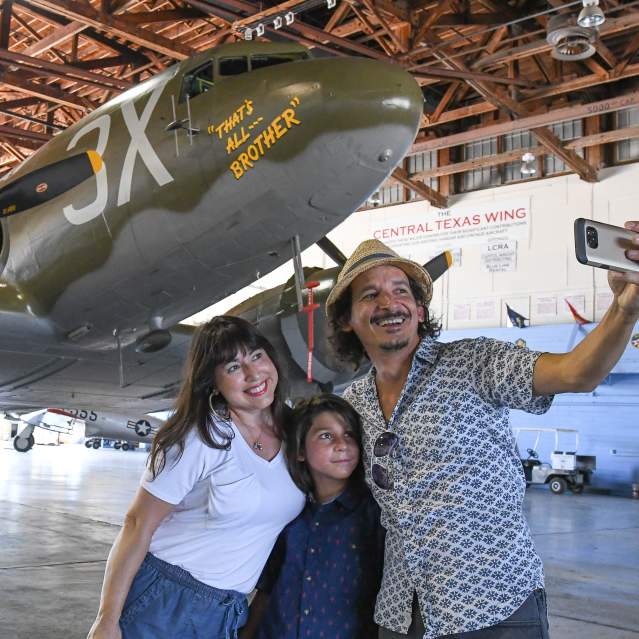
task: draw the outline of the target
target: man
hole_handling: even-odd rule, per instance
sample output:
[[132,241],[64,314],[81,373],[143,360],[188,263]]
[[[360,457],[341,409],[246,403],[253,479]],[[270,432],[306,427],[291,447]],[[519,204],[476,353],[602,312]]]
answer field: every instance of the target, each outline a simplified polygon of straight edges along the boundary
[[[365,431],[363,443],[368,482],[382,509],[382,523],[387,530],[384,575],[377,602],[376,617],[382,639],[428,639],[452,635],[457,639],[519,639],[548,636],[542,562],[535,550],[523,512],[525,481],[508,422],[509,407],[539,414],[549,409],[554,393],[591,391],[605,378],[624,351],[639,315],[639,274],[610,274],[609,281],[615,297],[603,320],[572,352],[564,354],[539,353],[487,338],[457,341],[449,344],[436,342],[438,328],[429,316],[428,305],[432,292],[432,281],[422,266],[403,258],[377,240],[362,242],[346,263],[327,301],[327,313],[333,332],[331,340],[338,356],[356,366],[365,355],[374,365],[368,376],[351,384],[344,395],[362,415]],[[628,252],[630,259],[639,259],[639,241],[636,249]],[[626,226],[639,232],[639,221]]]

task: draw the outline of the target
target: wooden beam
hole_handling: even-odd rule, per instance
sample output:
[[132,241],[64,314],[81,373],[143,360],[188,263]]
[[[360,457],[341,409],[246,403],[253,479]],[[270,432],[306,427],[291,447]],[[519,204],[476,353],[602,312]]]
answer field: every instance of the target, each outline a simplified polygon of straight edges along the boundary
[[347,14],[352,5],[347,2],[342,1],[336,8],[324,28],[325,31],[329,32],[333,31],[338,24],[342,21]]
[[133,11],[121,15],[130,24],[151,24],[163,22],[176,22],[186,20],[202,19],[202,13],[193,9],[174,9],[172,10],[142,11]]
[[79,97],[51,86],[26,80],[17,73],[6,72],[2,77],[2,83],[12,87],[25,94],[36,97],[43,100],[69,106],[75,109],[79,109],[84,112],[88,112],[96,108],[96,105],[86,98]]
[[607,113],[639,105],[639,92],[635,92],[613,98],[584,104],[561,108],[547,113],[532,115],[514,120],[456,134],[414,143],[409,154],[461,145],[478,140],[523,130],[531,130],[565,121],[587,117],[597,114]]
[[47,60],[32,57],[15,52],[0,49],[0,59],[14,63],[19,66],[23,66],[32,71],[38,71],[38,73],[56,77],[64,78],[75,82],[79,82],[99,88],[105,88],[109,89],[114,88],[124,91],[132,87],[133,83],[110,76],[93,73],[69,64],[61,64],[50,62]]
[[[518,149],[499,154],[474,159],[444,166],[440,166],[410,175],[414,179],[426,180],[438,177],[438,178],[477,169],[521,160],[522,155],[527,152],[532,152],[537,158],[548,153],[543,145]],[[639,126],[635,126],[581,137],[564,143],[566,149],[590,148],[627,139],[639,138]]]
[[448,203],[447,198],[437,191],[431,188],[419,180],[411,179],[406,171],[400,167],[396,167],[391,176],[404,185],[417,193],[422,197],[438,208],[446,208]]
[[[585,158],[587,162],[597,169],[600,169],[603,165],[603,149],[601,144],[595,144],[591,145],[588,145],[585,152]],[[601,116],[596,115],[584,119],[584,127],[585,137],[581,140],[586,139],[590,136],[598,136],[601,132]]]
[[0,125],[0,135],[12,138],[24,139],[25,140],[32,140],[41,142],[45,142],[51,139],[52,135],[14,127],[10,127],[5,125]]
[[[532,91],[520,102],[525,105],[557,95],[579,91],[590,87],[613,82],[623,79],[639,75],[639,62],[629,66],[618,76],[614,70],[607,73],[606,78],[601,78],[593,74],[562,83],[553,87]],[[444,112],[435,124],[450,122],[477,115],[497,110],[496,106],[487,102],[479,102],[475,104]]]
[[361,9],[354,5],[351,6],[352,10],[362,24],[364,32],[365,32],[373,36],[380,46],[388,56],[394,56],[394,51],[384,39],[381,34],[377,33],[375,28]]
[[[540,39],[535,41],[516,47],[495,53],[491,55],[480,58],[472,68],[485,68],[505,63],[510,60],[519,59],[548,52],[554,48],[544,39]],[[614,18],[608,18],[599,29],[599,37],[601,38],[616,34],[639,26],[639,12],[634,12]]]
[[430,66],[418,72],[412,72],[412,75],[417,78],[432,78],[432,77],[449,79],[474,80],[478,80],[490,82],[498,84],[514,85],[528,87],[534,87],[539,85],[524,78],[510,78],[495,76],[491,74],[467,71],[461,71],[439,67]]
[[63,43],[72,37],[83,31],[87,28],[86,24],[77,21],[73,21],[65,26],[59,27],[47,36],[23,50],[20,52],[24,55],[35,57]]
[[79,21],[94,28],[106,31],[142,46],[179,60],[186,59],[196,52],[190,48],[168,39],[129,22],[123,17],[112,15],[104,15],[97,11],[90,4],[77,0],[29,0],[31,4],[57,13],[73,21]]
[[405,53],[407,49],[395,34],[391,26],[377,8],[372,0],[361,0],[364,4],[375,17],[384,31],[389,37],[393,43],[397,52]]
[[11,30],[12,8],[13,0],[4,0],[0,15],[0,49],[8,49],[9,45]]

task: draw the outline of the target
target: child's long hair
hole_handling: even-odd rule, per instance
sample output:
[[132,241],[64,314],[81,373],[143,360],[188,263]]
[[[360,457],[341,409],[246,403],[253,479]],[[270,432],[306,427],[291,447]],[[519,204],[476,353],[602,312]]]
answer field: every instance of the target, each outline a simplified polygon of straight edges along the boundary
[[[149,465],[154,478],[163,470],[166,451],[174,445],[178,445],[178,460],[184,449],[185,439],[191,430],[196,429],[204,443],[211,448],[228,449],[233,437],[232,427],[220,427],[211,413],[211,394],[214,388],[214,371],[217,366],[233,360],[238,352],[248,353],[261,348],[267,353],[278,373],[278,383],[274,393],[274,399],[271,409],[276,433],[281,436],[289,408],[285,405],[286,391],[286,381],[274,347],[251,323],[238,317],[228,316],[217,316],[199,327],[194,334],[184,370],[183,380],[171,415],[155,436],[152,446]],[[213,408],[223,413],[228,409],[222,396],[217,394]]]
[[313,495],[314,487],[312,477],[305,461],[301,461],[299,457],[305,453],[305,440],[316,417],[325,412],[337,413],[345,422],[349,430],[353,431],[360,453],[360,460],[350,479],[350,486],[364,487],[364,472],[362,458],[362,431],[361,418],[355,409],[345,400],[334,394],[324,393],[297,403],[287,419],[286,438],[286,455],[290,474],[297,487],[308,495]]

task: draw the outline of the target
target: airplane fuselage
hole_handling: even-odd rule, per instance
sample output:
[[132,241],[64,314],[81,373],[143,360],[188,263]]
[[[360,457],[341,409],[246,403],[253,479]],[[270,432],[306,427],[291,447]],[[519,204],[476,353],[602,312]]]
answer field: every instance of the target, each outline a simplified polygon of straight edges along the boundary
[[[422,95],[414,79],[396,66],[365,59],[309,59],[303,46],[250,43],[221,47],[185,61],[113,99],[53,139],[0,185],[5,187],[45,168],[75,155],[91,154],[93,174],[47,202],[1,217],[2,245],[0,252],[0,328],[9,341],[0,340],[0,352],[13,353],[13,367],[3,354],[0,369],[0,405],[12,405],[2,391],[22,389],[14,395],[36,406],[61,399],[26,394],[25,387],[35,388],[40,368],[44,378],[66,378],[60,389],[73,387],[72,360],[109,360],[109,384],[118,379],[118,363],[141,337],[154,330],[168,328],[290,259],[290,239],[298,234],[302,249],[321,238],[364,201],[391,172],[414,138],[422,108]],[[95,387],[82,406],[104,406],[110,404]],[[148,390],[166,388],[167,377],[149,384]],[[77,385],[88,381],[78,370]],[[264,66],[270,58],[289,58]],[[37,188],[47,190],[45,178]]]

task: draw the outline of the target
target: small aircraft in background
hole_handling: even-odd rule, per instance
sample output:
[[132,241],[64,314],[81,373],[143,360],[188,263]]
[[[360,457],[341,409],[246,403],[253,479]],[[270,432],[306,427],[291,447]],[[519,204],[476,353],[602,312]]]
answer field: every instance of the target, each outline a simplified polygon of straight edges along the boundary
[[390,174],[412,144],[423,112],[423,95],[416,81],[399,66],[364,58],[312,58],[306,48],[297,44],[251,42],[227,44],[187,59],[109,101],[55,137],[0,181],[0,408],[17,414],[50,406],[72,406],[94,411],[114,409],[132,415],[162,410],[174,399],[193,328],[178,323],[274,269],[322,238],[362,204]]
[[19,420],[25,425],[16,435],[13,441],[14,448],[19,452],[29,452],[35,443],[34,430],[40,428],[52,432],[70,435],[77,431],[77,426],[82,425],[87,447],[99,448],[101,439],[115,440],[117,449],[128,450],[131,443],[150,443],[164,421],[151,415],[141,415],[130,417],[112,412],[78,409],[47,408],[22,415]]

